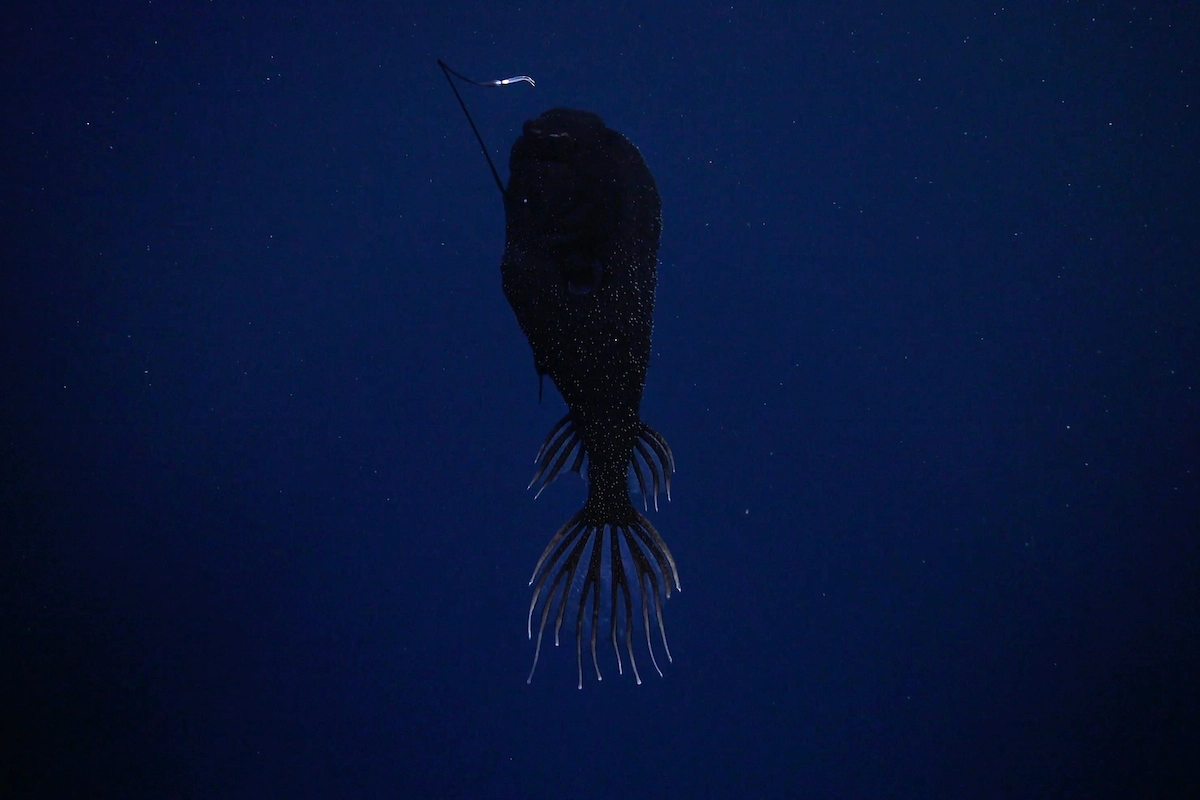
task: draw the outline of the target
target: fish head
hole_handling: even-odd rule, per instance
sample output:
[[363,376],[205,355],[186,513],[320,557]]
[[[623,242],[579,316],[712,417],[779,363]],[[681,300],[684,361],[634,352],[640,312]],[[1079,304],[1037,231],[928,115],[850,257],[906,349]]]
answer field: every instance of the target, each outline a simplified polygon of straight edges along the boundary
[[604,239],[612,222],[616,184],[614,166],[607,144],[610,132],[597,114],[571,109],[553,109],[525,123],[522,134],[514,143],[510,158],[510,177],[506,199],[509,213],[520,219],[527,229],[550,247],[576,248]]

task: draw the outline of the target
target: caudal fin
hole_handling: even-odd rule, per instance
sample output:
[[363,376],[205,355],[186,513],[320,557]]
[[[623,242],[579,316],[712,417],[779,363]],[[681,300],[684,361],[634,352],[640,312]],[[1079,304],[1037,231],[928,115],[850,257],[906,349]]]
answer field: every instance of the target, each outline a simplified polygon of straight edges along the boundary
[[[651,616],[655,620],[667,660],[671,660],[663,619],[663,603],[680,585],[675,563],[665,543],[648,520],[627,503],[618,520],[600,518],[596,503],[590,502],[557,532],[539,559],[530,582],[534,587],[527,623],[528,636],[532,639],[534,613],[541,607],[534,661],[527,682],[531,682],[538,660],[547,622],[554,616],[554,643],[559,644],[562,624],[569,607],[574,609],[579,688],[583,685],[582,651],[585,628],[589,633],[589,645],[597,680],[602,680],[597,654],[597,634],[606,621],[619,672],[623,675],[623,662],[618,637],[622,638],[636,682],[642,683],[634,655],[633,640],[635,606],[640,605],[641,624],[650,658],[657,672],[662,675],[654,651],[651,633]],[[601,596],[607,586],[607,597]],[[564,464],[565,458],[554,463]]]

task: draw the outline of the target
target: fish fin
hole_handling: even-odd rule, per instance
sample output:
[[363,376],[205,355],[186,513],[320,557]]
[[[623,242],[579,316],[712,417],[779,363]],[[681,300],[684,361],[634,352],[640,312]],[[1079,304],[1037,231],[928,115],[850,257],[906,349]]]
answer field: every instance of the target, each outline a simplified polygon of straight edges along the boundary
[[[632,467],[642,495],[644,507],[648,506],[651,497],[655,511],[658,511],[658,494],[664,491],[667,501],[671,499],[671,476],[675,471],[675,465],[672,453],[664,438],[656,431],[644,422],[639,422],[640,428],[635,441]],[[643,466],[650,476],[652,492],[647,493]]]
[[[619,673],[623,672],[622,643],[636,682],[641,683],[633,646],[634,627],[642,628],[651,662],[661,677],[662,673],[655,655],[651,633],[651,617],[657,627],[667,660],[671,660],[663,618],[663,603],[680,585],[675,563],[665,543],[648,520],[634,510],[621,521],[596,522],[594,510],[587,505],[555,534],[539,559],[530,582],[534,588],[527,619],[527,635],[533,640],[533,620],[540,606],[534,661],[527,682],[533,681],[547,624],[553,616],[554,645],[560,644],[561,627],[569,609],[574,611],[576,648],[579,689],[583,684],[583,646],[585,631],[597,680],[602,680],[597,654],[597,634],[605,626],[614,651]],[[635,608],[640,606],[640,626],[635,623]]]
[[[559,475],[569,461],[571,470],[579,472],[583,465],[585,455],[582,442],[572,415],[568,412],[551,430],[544,441],[535,459],[537,469],[527,488],[538,487],[535,497],[540,495]],[[571,457],[574,452],[575,458],[571,462]]]

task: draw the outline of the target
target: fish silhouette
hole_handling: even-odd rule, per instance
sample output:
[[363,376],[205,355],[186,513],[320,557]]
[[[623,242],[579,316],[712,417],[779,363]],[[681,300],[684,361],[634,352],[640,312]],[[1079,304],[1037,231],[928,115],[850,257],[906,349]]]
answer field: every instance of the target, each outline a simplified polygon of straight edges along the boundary
[[[674,459],[664,437],[640,419],[640,406],[649,362],[661,224],[661,200],[654,180],[637,147],[593,113],[557,107],[526,123],[511,150],[508,187],[492,171],[504,199],[507,238],[501,264],[502,288],[532,349],[538,380],[549,374],[569,410],[551,430],[535,458],[536,470],[530,485],[540,493],[566,469],[587,476],[586,504],[551,539],[534,569],[527,632],[531,640],[537,631],[532,680],[548,623],[558,645],[564,618],[573,613],[580,689],[583,681],[583,643],[586,636],[597,679],[602,679],[597,652],[598,633],[605,630],[623,674],[623,648],[637,683],[642,683],[632,646],[635,629],[641,629],[651,661],[661,676],[651,636],[652,621],[669,661],[662,604],[680,584],[674,558],[653,525],[633,504],[630,489],[631,471],[646,507],[669,495]],[[524,76],[483,85],[532,81]],[[439,62],[445,71],[463,77]]]

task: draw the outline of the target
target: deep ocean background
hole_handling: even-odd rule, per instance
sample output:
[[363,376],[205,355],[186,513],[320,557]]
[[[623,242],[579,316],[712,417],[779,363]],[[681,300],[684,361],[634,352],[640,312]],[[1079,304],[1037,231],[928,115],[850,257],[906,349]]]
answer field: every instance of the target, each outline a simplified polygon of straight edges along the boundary
[[[4,10],[0,64],[3,167],[0,306],[0,794],[5,797],[1052,798],[1200,796],[1200,33],[1194,3],[949,3],[521,4],[283,3],[186,1],[32,5]],[[639,145],[658,182],[665,208],[655,339],[643,414],[671,443],[678,463],[673,502],[651,517],[677,558],[684,588],[665,611],[675,662],[639,687],[614,675],[576,690],[573,651],[549,650],[528,686],[527,579],[547,540],[583,500],[578,480],[561,480],[537,501],[525,490],[538,444],[563,409],[552,390],[540,407],[530,352],[499,289],[504,211],[483,159],[435,59],[481,79],[529,73],[539,86],[462,90],[502,171],[522,122],[557,104],[593,110]]]

